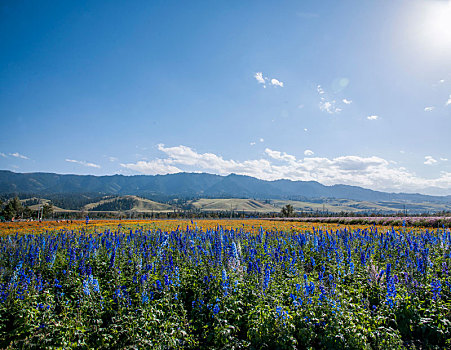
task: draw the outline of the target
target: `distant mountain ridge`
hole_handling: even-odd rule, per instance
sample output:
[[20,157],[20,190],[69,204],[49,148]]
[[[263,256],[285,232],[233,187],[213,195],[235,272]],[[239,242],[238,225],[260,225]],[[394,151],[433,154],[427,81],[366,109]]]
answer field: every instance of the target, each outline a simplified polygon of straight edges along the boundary
[[117,175],[104,176],[84,175],[70,175],[50,173],[17,173],[5,170],[0,170],[0,194],[25,193],[30,193],[42,195],[51,194],[67,194],[96,193],[108,195],[134,195],[149,198],[156,196],[187,198],[228,198],[286,199],[319,198],[337,198],[364,201],[385,201],[428,202],[447,203],[451,202],[451,196],[432,196],[420,194],[392,193],[371,190],[356,186],[342,185],[325,186],[315,181],[300,181],[282,180],[268,181],[246,176],[233,174],[225,176],[203,173],[182,173],[163,175],[135,175],[131,176]]

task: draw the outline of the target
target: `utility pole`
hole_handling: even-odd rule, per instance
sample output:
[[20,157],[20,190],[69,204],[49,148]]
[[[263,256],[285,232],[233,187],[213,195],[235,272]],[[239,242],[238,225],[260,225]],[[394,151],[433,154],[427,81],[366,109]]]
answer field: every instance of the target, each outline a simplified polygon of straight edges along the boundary
[[39,197],[38,206],[38,210],[37,219],[40,223],[41,220],[40,218],[41,206],[41,200]]

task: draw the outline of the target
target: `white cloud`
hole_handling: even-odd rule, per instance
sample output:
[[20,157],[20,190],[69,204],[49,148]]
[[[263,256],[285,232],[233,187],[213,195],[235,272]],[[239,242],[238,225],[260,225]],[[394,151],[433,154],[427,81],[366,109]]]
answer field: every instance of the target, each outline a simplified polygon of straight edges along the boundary
[[429,165],[431,165],[437,163],[437,160],[435,159],[431,156],[425,156],[425,159],[424,164]]
[[253,146],[257,143],[255,142],[250,142],[250,145]]
[[435,107],[431,106],[427,107],[425,107],[424,110],[425,112],[429,112],[434,110]]
[[225,175],[232,173],[251,176],[266,180],[284,179],[310,181],[318,181],[326,185],[345,184],[361,186],[377,190],[390,191],[424,192],[429,188],[437,188],[447,190],[451,189],[451,172],[441,172],[437,178],[425,178],[417,176],[403,167],[398,167],[394,164],[382,158],[374,156],[370,157],[363,157],[350,155],[333,158],[307,157],[299,159],[292,155],[282,152],[269,149],[265,149],[265,154],[267,158],[239,161],[231,159],[225,159],[218,155],[210,153],[199,153],[187,146],[167,147],[159,144],[158,149],[165,154],[165,158],[126,164],[121,164],[122,167],[146,174],[164,174],[185,171],[197,171],[210,172]]
[[440,160],[443,161],[449,161],[447,160],[449,159],[445,158],[440,157]]
[[330,114],[340,113],[342,110],[342,108],[336,107],[336,102],[335,100],[331,100],[327,98],[327,93],[325,96],[325,92],[322,88],[321,85],[317,85],[317,91],[320,96],[320,100],[319,107],[321,111],[326,112]]
[[304,151],[304,155],[309,156],[311,156],[315,153],[311,150],[308,149]]
[[304,128],[304,131],[307,132],[309,130],[306,128]]
[[336,101],[335,100],[329,101],[327,101],[322,98],[321,102],[319,103],[319,107],[321,111],[326,112],[330,114],[333,114],[341,112],[342,110],[341,108],[337,108],[335,105]]
[[271,81],[270,81],[272,85],[282,87],[284,86],[283,82],[280,81],[274,78],[272,78]]
[[258,83],[263,84],[263,88],[266,88],[266,82],[269,81],[269,84],[273,86],[277,86],[282,87],[284,86],[284,83],[275,78],[269,79],[268,77],[264,77],[262,72],[256,72],[254,75],[254,77],[257,81]]
[[379,117],[376,115],[371,115],[366,118],[369,120],[377,120]]
[[446,80],[442,79],[438,82],[440,83],[444,83],[445,81]]
[[262,72],[257,72],[256,74],[255,72],[254,78],[261,84],[265,84],[265,79],[263,77]]
[[352,100],[347,100],[346,98],[342,100],[342,102],[348,105],[352,103]]
[[28,160],[29,159],[28,157],[17,152],[13,153],[10,153],[9,155],[17,158],[24,159]]
[[66,162],[69,162],[74,163],[88,167],[97,168],[101,168],[100,165],[99,165],[92,163],[84,161],[75,160],[71,159],[65,159]]
[[118,160],[118,158],[117,157],[113,157],[111,156],[107,158],[110,160],[108,161],[113,162],[117,162]]
[[172,165],[168,164],[168,160],[164,159],[157,159],[150,161],[139,161],[135,163],[120,164],[122,167],[142,173],[150,175],[155,175],[159,174],[161,175],[177,173],[182,171],[182,170]]
[[324,111],[325,111],[332,114],[333,113],[332,110],[332,106],[331,102],[325,101],[319,103],[321,104],[319,105],[321,110]]
[[270,157],[276,160],[281,160],[289,162],[295,162],[297,158],[284,152],[274,151],[268,148],[266,148],[265,151],[266,154]]
[[451,93],[449,97],[449,98],[446,103],[445,106],[451,105]]
[[264,142],[264,139],[262,138],[259,139],[260,142]]
[[7,155],[4,153],[0,152],[0,156],[6,158],[7,158]]

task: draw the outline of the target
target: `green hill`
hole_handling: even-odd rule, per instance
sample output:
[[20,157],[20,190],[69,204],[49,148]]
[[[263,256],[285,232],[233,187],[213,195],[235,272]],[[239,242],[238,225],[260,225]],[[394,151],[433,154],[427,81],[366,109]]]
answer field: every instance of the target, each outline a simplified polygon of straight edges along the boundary
[[137,212],[143,213],[156,212],[160,212],[171,211],[172,207],[169,205],[142,198],[135,196],[129,195],[131,196],[113,197],[108,197],[99,201],[87,204],[83,208],[84,210],[89,211],[107,211],[114,212],[118,211]]
[[247,212],[257,212],[261,213],[278,212],[281,210],[275,207],[270,204],[266,204],[260,201],[255,200],[251,199],[239,199],[235,198],[227,199],[207,199],[203,198],[205,199],[200,199],[189,202],[190,205],[194,208],[201,211],[224,211]]

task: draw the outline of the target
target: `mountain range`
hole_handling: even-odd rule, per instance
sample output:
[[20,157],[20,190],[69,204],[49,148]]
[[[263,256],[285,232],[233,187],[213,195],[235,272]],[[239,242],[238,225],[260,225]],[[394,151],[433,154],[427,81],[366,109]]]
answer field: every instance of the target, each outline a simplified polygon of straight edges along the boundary
[[101,195],[134,195],[152,199],[157,198],[242,198],[269,199],[287,199],[298,200],[318,198],[325,198],[344,199],[360,201],[394,201],[411,203],[416,202],[451,203],[451,196],[432,196],[420,194],[402,193],[391,193],[371,190],[356,186],[342,185],[327,186],[315,181],[299,181],[283,180],[267,181],[247,176],[232,174],[225,176],[203,173],[182,173],[163,175],[138,175],[130,176],[118,175],[104,176],[82,175],[71,175],[51,173],[18,173],[0,169],[0,194],[5,195],[17,194],[50,195],[60,194],[71,195],[86,193],[95,193]]

